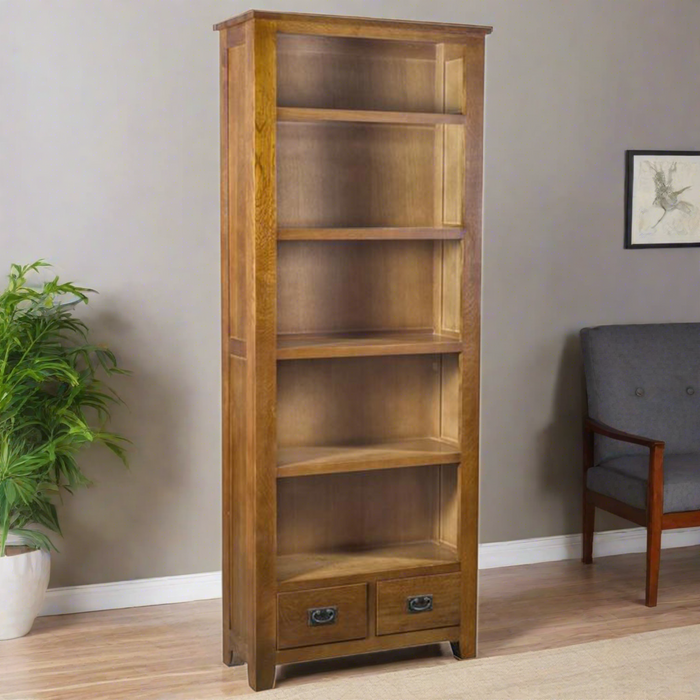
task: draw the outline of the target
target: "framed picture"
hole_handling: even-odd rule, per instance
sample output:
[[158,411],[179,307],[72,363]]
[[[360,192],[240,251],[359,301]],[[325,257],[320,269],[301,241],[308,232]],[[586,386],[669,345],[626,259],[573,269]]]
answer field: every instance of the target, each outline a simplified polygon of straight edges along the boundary
[[700,246],[700,152],[684,151],[652,151],[630,150],[626,152],[626,219],[625,248],[659,248]]

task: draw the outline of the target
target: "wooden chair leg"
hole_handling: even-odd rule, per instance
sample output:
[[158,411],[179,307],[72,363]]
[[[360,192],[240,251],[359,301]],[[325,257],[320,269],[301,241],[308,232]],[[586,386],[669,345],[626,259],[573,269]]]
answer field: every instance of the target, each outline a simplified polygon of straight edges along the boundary
[[646,597],[645,604],[649,607],[656,607],[658,599],[658,589],[660,565],[661,543],[661,537],[662,531],[660,526],[650,524],[647,529],[647,560],[646,583]]
[[582,560],[584,564],[592,564],[593,556],[593,544],[595,520],[595,506],[588,500],[586,492],[584,492],[583,505],[583,523],[582,521],[583,545]]
[[663,445],[653,445],[650,451],[649,472],[647,502],[647,561],[646,584],[646,606],[651,607],[657,606],[662,532],[664,484],[663,477],[663,458],[664,450]]
[[594,434],[588,425],[587,421],[584,421],[583,434],[583,477],[582,492],[583,496],[582,509],[582,560],[584,564],[592,564],[594,528],[595,522],[595,507],[589,498],[589,494],[587,486],[587,475],[589,468],[593,467],[594,457]]

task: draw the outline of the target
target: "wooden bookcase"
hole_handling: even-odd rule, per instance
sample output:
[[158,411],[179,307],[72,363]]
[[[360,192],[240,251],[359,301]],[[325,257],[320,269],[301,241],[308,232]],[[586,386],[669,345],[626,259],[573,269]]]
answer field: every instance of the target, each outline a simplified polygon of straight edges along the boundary
[[450,640],[457,657],[475,656],[477,570],[480,262],[484,45],[491,28],[252,11],[217,25],[221,43],[221,194],[222,224],[224,661],[229,665],[247,663],[252,688],[271,688],[279,664]]

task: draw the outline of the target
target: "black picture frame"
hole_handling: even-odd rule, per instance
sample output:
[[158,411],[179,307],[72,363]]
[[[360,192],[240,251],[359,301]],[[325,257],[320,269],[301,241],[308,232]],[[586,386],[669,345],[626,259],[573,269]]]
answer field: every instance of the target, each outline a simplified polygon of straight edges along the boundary
[[669,243],[633,243],[632,238],[632,230],[634,187],[634,166],[635,158],[639,156],[694,156],[700,158],[700,151],[639,150],[626,150],[625,155],[625,226],[624,249],[677,248],[700,247],[700,229],[698,233],[699,240],[695,242]]

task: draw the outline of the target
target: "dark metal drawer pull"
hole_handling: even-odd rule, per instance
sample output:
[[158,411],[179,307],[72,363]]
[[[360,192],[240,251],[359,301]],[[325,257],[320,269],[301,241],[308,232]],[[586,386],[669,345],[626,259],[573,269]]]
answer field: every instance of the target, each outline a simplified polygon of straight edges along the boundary
[[433,594],[416,596],[407,598],[407,608],[409,613],[419,613],[432,611],[433,607]]
[[308,626],[317,626],[335,624],[337,620],[337,607],[331,606],[332,607],[313,608],[308,610]]

